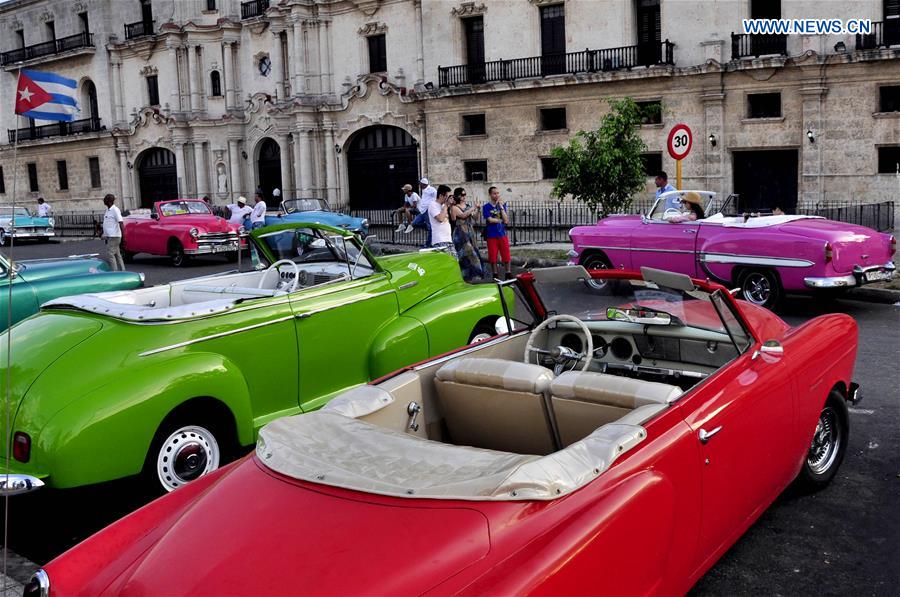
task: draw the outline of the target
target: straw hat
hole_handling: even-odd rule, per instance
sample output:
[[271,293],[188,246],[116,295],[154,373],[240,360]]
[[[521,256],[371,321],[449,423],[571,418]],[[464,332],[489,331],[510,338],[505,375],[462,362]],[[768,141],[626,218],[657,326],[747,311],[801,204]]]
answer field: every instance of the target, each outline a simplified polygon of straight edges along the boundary
[[694,191],[686,192],[682,197],[682,201],[685,202],[695,204],[702,207],[702,198],[700,194]]

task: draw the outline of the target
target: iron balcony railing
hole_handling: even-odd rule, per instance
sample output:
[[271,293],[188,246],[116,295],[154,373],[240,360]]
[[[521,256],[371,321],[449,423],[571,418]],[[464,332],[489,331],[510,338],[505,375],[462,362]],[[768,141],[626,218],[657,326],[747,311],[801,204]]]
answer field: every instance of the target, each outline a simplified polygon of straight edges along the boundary
[[439,87],[446,87],[533,78],[554,75],[612,71],[659,64],[674,65],[673,50],[675,44],[666,40],[663,42],[597,50],[587,49],[583,51],[561,54],[557,54],[445,67],[439,67]]
[[263,15],[265,11],[269,8],[269,0],[249,0],[251,1],[241,3],[241,19],[248,19]]
[[731,33],[732,47],[732,60],[737,60],[747,57],[757,57],[767,55],[787,55],[787,36],[783,34],[739,34]]
[[8,136],[10,144],[16,142],[16,135],[18,132],[18,141],[23,141],[48,138],[58,136],[65,136],[103,130],[100,118],[89,118],[67,122],[61,122],[53,124],[21,128],[19,129],[8,129]]
[[81,33],[50,41],[18,49],[5,52],[0,55],[0,65],[5,65],[35,58],[58,54],[67,51],[82,48],[94,46],[91,33],[84,32]]
[[125,29],[125,39],[129,40],[141,37],[153,35],[154,33],[154,21],[141,20],[137,22],[124,25]]
[[885,21],[872,23],[873,29],[871,34],[856,34],[856,46],[857,50],[869,50],[879,48],[884,48],[896,45],[900,45],[900,18]]

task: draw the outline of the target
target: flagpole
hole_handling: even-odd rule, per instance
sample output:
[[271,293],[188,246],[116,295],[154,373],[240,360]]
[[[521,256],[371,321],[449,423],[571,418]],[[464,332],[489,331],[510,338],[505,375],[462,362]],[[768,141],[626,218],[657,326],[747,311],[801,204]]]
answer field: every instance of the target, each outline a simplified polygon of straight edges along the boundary
[[[14,146],[12,204],[12,214],[10,227],[8,261],[9,269],[7,273],[8,285],[6,341],[7,339],[6,354],[5,414],[4,439],[6,448],[5,487],[9,489],[10,462],[12,446],[11,439],[11,347],[12,325],[13,279],[15,271],[15,263],[13,257],[13,252],[15,233],[15,209],[17,194],[18,168],[17,155],[19,131],[18,122],[18,113],[14,111],[15,116],[14,127]],[[8,537],[9,505],[9,495],[5,495],[4,500],[4,519],[3,542],[7,549],[3,549],[3,573],[4,583],[2,595],[6,593]],[[18,88],[18,81],[21,76],[21,65],[17,73],[17,90]]]

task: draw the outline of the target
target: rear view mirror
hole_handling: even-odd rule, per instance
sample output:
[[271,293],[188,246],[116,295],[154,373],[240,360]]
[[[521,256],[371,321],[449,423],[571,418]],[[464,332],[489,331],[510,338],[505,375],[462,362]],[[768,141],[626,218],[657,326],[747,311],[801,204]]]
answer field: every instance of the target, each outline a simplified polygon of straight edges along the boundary
[[647,325],[670,325],[672,319],[670,314],[640,307],[623,309],[615,307],[609,307],[606,313],[608,321],[622,321]]

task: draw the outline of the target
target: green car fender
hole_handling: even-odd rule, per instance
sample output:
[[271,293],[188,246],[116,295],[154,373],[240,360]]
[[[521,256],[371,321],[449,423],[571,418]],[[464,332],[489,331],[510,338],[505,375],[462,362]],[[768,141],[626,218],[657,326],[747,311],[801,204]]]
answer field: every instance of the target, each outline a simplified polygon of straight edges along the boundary
[[376,379],[410,364],[425,360],[430,356],[429,351],[428,333],[424,326],[417,318],[402,316],[384,326],[379,332],[373,341],[370,353],[370,379]]
[[[154,367],[132,372],[88,393],[73,401],[54,415],[33,439],[32,453],[35,469],[44,471],[51,477],[54,487],[62,488],[100,482],[139,473],[142,469],[155,434],[170,413],[196,399],[214,399],[227,408],[234,420],[237,442],[242,445],[251,445],[255,440],[255,431],[248,389],[240,370],[236,365],[220,355],[209,353],[194,353],[178,356]],[[28,399],[24,402],[22,410],[27,411],[29,407],[40,409],[40,401]],[[27,428],[27,412],[23,412],[24,417],[17,417],[17,428]],[[190,420],[194,424],[204,424],[201,420]],[[208,411],[208,401],[203,404]]]

